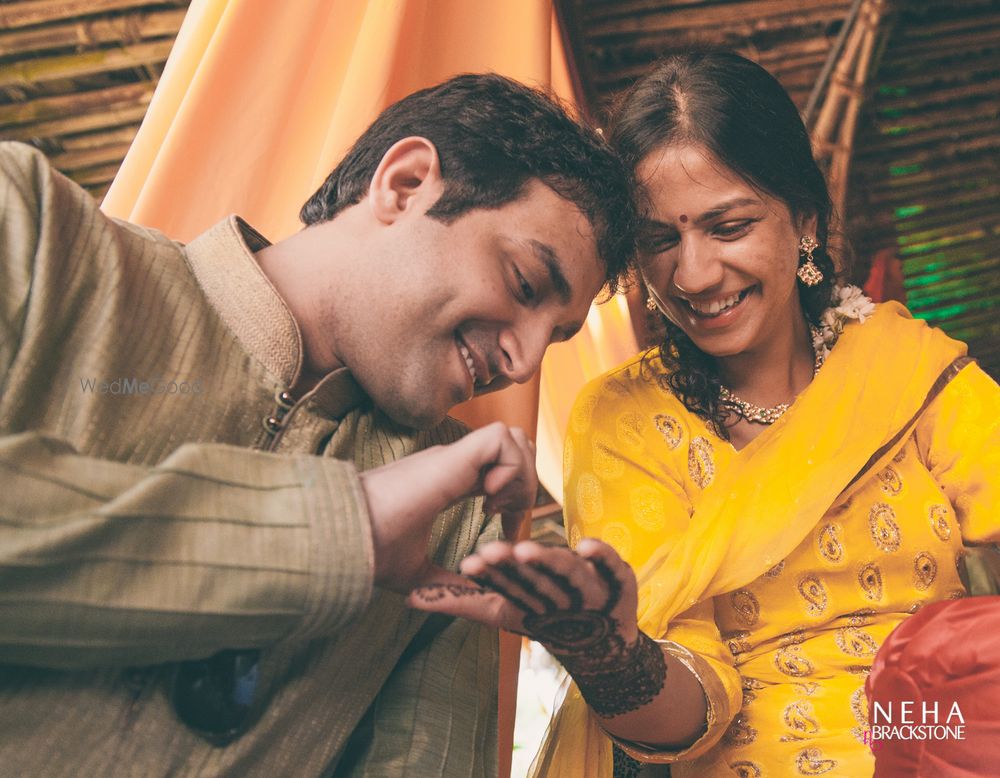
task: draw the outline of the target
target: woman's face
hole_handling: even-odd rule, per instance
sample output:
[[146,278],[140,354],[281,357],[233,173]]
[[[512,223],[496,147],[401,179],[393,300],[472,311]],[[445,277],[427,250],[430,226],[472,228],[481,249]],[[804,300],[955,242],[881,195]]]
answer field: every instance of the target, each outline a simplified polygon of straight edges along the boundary
[[806,329],[796,287],[799,238],[804,234],[815,236],[815,217],[795,218],[783,202],[757,190],[699,146],[666,147],[647,156],[636,171],[650,198],[642,235],[643,275],[665,315],[682,329],[702,351],[718,358],[762,350],[777,336]]

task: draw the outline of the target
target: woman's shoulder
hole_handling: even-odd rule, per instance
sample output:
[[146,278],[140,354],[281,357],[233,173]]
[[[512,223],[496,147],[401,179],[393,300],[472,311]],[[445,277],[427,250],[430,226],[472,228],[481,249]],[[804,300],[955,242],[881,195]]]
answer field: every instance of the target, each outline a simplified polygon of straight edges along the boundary
[[628,431],[627,437],[641,438],[666,436],[668,442],[678,443],[687,429],[702,429],[703,423],[693,415],[673,393],[669,385],[669,371],[664,365],[658,350],[654,348],[636,355],[620,365],[587,383],[576,398],[571,415],[569,433],[571,437],[587,437],[606,427],[618,436]]
[[577,402],[599,403],[609,405],[654,403],[658,405],[673,403],[683,407],[670,390],[667,381],[669,374],[663,363],[658,346],[639,353],[623,363],[588,382],[579,393]]

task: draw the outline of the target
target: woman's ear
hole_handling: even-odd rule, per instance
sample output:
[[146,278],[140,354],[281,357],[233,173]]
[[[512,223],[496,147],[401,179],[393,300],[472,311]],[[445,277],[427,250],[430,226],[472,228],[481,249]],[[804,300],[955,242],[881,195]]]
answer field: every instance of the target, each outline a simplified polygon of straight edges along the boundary
[[807,235],[817,239],[818,220],[815,212],[808,212],[797,217],[797,230],[799,235]]
[[374,173],[369,187],[368,196],[373,215],[382,223],[391,224],[404,214],[415,211],[424,212],[436,203],[443,191],[438,154],[435,145],[425,137],[411,136],[398,141],[386,151]]

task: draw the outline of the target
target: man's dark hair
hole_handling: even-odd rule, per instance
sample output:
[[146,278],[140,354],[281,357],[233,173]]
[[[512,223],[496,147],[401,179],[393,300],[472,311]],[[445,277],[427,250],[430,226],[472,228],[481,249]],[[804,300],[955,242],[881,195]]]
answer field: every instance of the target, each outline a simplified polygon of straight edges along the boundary
[[635,209],[631,173],[624,167],[599,133],[574,121],[555,100],[542,92],[495,74],[466,74],[414,93],[387,108],[364,133],[300,211],[300,219],[307,225],[326,221],[365,196],[377,166],[390,147],[404,137],[421,136],[434,143],[438,156],[445,190],[427,214],[446,223],[475,208],[499,208],[519,198],[530,180],[538,179],[581,210],[594,229],[598,251],[605,266],[606,283],[611,292],[622,288],[634,254]]

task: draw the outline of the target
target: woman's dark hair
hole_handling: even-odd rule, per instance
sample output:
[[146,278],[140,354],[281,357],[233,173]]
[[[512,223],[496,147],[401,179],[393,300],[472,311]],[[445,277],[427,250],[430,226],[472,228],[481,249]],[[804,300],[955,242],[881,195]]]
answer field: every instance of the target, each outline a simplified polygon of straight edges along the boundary
[[366,196],[373,175],[384,154],[395,142],[412,135],[429,139],[437,150],[444,187],[443,194],[426,214],[447,224],[472,209],[496,209],[519,198],[530,180],[538,179],[581,210],[594,229],[599,254],[604,264],[606,286],[612,293],[626,284],[634,256],[636,211],[632,175],[597,131],[574,120],[552,96],[497,74],[465,74],[411,94],[385,109],[362,135],[299,212],[302,223],[309,225],[329,220]]
[[[812,155],[810,139],[794,103],[776,79],[760,66],[732,52],[700,51],[673,55],[664,59],[625,94],[614,113],[610,141],[633,172],[650,154],[667,146],[699,145],[754,187],[785,203],[794,216],[816,214],[819,248],[814,251],[814,259],[825,279],[813,288],[798,284],[801,303],[807,320],[814,326],[831,302],[835,277],[835,266],[826,248],[832,207],[826,182]],[[728,439],[725,423],[733,408],[719,399],[721,382],[715,360],[697,348],[681,329],[664,318],[667,335],[658,350],[667,373],[657,376],[692,412],[707,420],[721,437]]]

